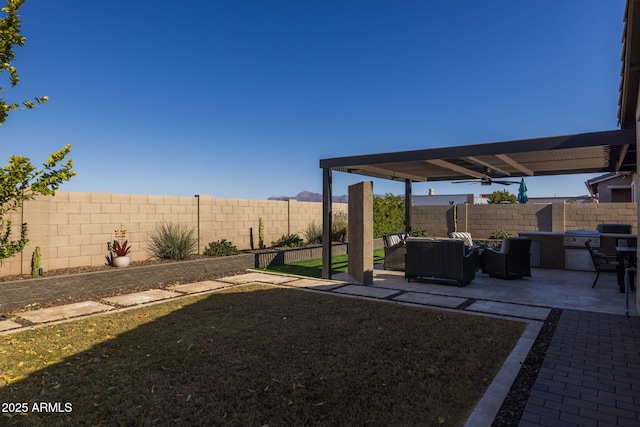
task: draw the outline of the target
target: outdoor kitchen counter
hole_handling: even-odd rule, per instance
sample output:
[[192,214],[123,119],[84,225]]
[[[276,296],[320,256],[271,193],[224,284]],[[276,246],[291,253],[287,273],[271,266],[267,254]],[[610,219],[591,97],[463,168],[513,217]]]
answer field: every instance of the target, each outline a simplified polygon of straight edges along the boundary
[[[532,239],[531,260],[531,266],[549,269],[565,269],[565,248],[563,242],[564,232],[552,232],[524,231],[518,233],[522,237],[527,237]],[[600,233],[600,246],[599,251],[609,254],[615,254],[619,240],[637,240],[637,234],[624,234]]]
[[565,259],[563,242],[564,232],[545,232],[527,231],[525,232],[520,232],[518,236],[527,237],[532,240],[531,255],[531,266],[549,269],[565,269]]

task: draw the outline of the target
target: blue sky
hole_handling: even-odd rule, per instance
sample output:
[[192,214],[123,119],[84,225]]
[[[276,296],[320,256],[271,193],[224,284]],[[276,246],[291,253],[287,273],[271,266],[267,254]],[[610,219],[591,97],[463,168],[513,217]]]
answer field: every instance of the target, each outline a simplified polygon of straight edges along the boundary
[[[0,160],[18,153],[41,165],[47,154],[71,143],[76,177],[61,190],[164,195],[210,195],[214,197],[261,199],[323,189],[319,159],[373,153],[462,145],[616,129],[624,0],[561,0],[355,1],[117,0],[106,2],[76,0],[28,0],[21,10],[26,46],[18,49],[15,63],[22,79],[20,85],[4,95],[9,102],[47,95],[51,101],[35,110],[13,113],[1,129]],[[585,175],[527,179],[530,196],[564,196],[586,194]],[[414,185],[414,194],[424,194],[433,187],[437,194],[486,193],[487,187],[430,183]],[[334,175],[334,194],[346,194],[348,185],[368,178],[338,173]],[[404,193],[404,184],[374,179],[374,193]]]

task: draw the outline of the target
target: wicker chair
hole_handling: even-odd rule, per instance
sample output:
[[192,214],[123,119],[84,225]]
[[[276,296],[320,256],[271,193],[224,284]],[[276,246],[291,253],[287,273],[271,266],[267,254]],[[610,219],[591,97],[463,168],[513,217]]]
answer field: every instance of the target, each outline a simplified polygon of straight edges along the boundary
[[383,235],[384,249],[385,256],[383,266],[384,269],[399,270],[405,270],[405,265],[406,249],[405,242],[408,236],[408,233],[395,233],[391,234],[387,234]]
[[406,243],[406,260],[405,279],[417,279],[443,281],[454,281],[460,286],[464,286],[470,283],[474,278],[477,265],[477,251],[466,251],[463,240],[428,238],[407,238]]
[[482,259],[482,272],[491,276],[507,279],[531,277],[530,264],[530,255],[531,239],[524,237],[511,237],[504,239],[501,249],[498,251],[492,249],[488,249],[483,252]]

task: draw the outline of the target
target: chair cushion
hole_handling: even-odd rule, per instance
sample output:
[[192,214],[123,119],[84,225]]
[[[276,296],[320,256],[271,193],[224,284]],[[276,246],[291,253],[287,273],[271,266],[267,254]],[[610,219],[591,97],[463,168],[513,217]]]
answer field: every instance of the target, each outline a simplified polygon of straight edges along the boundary
[[401,242],[399,236],[395,235],[388,235],[387,237],[386,235],[387,246],[394,246]]
[[382,237],[384,237],[384,241],[386,246],[389,247],[398,246],[396,245],[404,244],[406,239],[409,235],[406,233],[397,233],[395,234],[387,234]]
[[451,238],[464,240],[466,246],[470,246],[468,247],[474,246],[473,241],[471,235],[471,233],[467,232],[451,232],[450,235]]

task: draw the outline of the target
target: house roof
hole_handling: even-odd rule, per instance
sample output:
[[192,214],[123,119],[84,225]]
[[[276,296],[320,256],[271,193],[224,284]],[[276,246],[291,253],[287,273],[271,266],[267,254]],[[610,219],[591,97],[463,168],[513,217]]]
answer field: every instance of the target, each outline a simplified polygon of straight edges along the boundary
[[595,197],[599,192],[598,188],[600,184],[615,179],[622,178],[630,176],[631,172],[613,172],[598,176],[585,181],[585,184],[591,195],[591,196]]
[[625,171],[634,171],[636,166],[635,128],[609,131],[472,145],[364,155],[325,159],[320,161],[320,168],[380,178],[401,181],[409,180],[414,182],[435,181],[449,181],[470,178],[483,178],[487,172],[493,178],[516,177]]
[[640,0],[627,0],[624,17],[624,27],[622,37],[622,58],[621,77],[619,93],[619,99],[618,122],[621,128],[630,128],[636,126],[635,114],[636,112],[640,78]]

